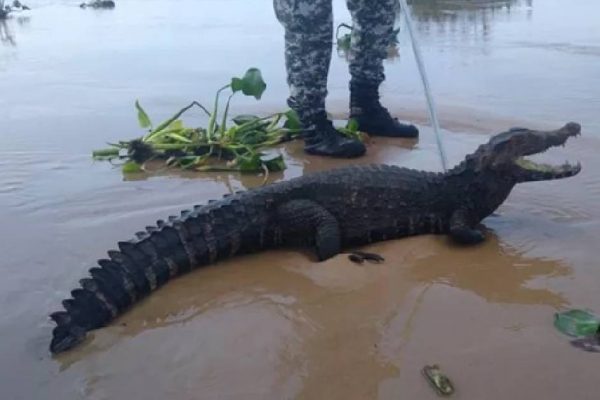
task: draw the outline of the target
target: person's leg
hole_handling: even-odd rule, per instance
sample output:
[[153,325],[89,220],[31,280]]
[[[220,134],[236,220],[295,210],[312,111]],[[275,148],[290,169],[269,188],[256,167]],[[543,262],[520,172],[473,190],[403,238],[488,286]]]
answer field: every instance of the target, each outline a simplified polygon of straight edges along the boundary
[[289,106],[296,111],[305,131],[306,151],[310,153],[343,157],[361,156],[365,151],[364,145],[358,141],[346,138],[334,129],[325,112],[325,101],[327,94],[327,80],[332,50],[333,21],[331,0],[274,0],[275,13],[285,30],[285,55],[290,95],[288,102]]
[[353,19],[352,46],[350,64],[351,81],[350,86],[351,97],[350,108],[350,116],[357,120],[360,129],[374,135],[378,135],[398,137],[418,137],[418,129],[412,125],[405,125],[392,118],[387,109],[381,106],[379,99],[379,87],[385,78],[383,63],[393,39],[394,23],[399,7],[398,0],[380,0],[376,1],[362,0],[346,0]]

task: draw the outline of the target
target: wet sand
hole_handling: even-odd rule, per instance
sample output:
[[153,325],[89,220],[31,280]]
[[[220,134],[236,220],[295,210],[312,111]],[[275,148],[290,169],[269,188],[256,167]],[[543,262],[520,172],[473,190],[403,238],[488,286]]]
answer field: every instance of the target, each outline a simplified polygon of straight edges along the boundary
[[[598,31],[590,31],[583,15],[599,8],[582,0],[563,10],[564,2],[549,0],[545,3],[492,2],[479,8],[455,9],[454,3],[430,2],[428,8],[416,11],[427,57],[439,99],[444,138],[451,164],[456,163],[494,133],[512,126],[553,128],[569,120],[582,121],[584,136],[539,158],[553,162],[581,160],[584,171],[574,179],[526,184],[517,187],[495,216],[486,219],[488,242],[476,247],[456,247],[444,237],[424,236],[366,246],[386,258],[385,264],[354,266],[344,254],[319,264],[308,251],[286,249],[232,259],[174,280],[73,351],[54,358],[47,351],[52,325],[47,318],[95,260],[121,240],[156,220],[229,192],[259,185],[264,177],[221,174],[166,173],[125,177],[105,163],[92,163],[89,153],[105,142],[137,135],[132,104],[135,97],[162,118],[192,98],[209,97],[213,87],[252,64],[263,68],[269,87],[261,104],[239,98],[235,109],[267,113],[283,108],[286,91],[279,28],[272,20],[271,3],[229,1],[230,20],[211,19],[209,12],[192,17],[193,3],[149,2],[143,14],[136,11],[140,2],[123,0],[112,13],[88,13],[59,2],[43,1],[28,22],[9,21],[17,45],[0,47],[1,98],[0,205],[2,252],[0,291],[0,389],[5,399],[364,399],[437,399],[419,372],[425,364],[439,363],[457,387],[456,399],[596,399],[598,355],[575,350],[551,325],[554,311],[578,306],[600,311],[600,274],[596,255],[600,230],[600,130],[596,111],[600,74],[591,67],[597,64]],[[400,42],[401,59],[389,63],[385,99],[397,115],[421,123],[422,135],[419,141],[373,138],[361,163],[378,162],[431,170],[441,170],[432,131],[428,126],[406,37]],[[289,169],[269,178],[275,181],[337,166],[344,162],[303,155],[300,142],[281,147]],[[334,117],[345,117],[344,78],[335,73],[346,67],[340,57],[334,61],[329,106]],[[559,11],[582,18],[564,39],[555,32],[544,42],[542,22],[569,23],[556,15]],[[243,18],[249,11],[264,13],[256,29]],[[511,29],[527,34],[526,45],[506,36]],[[236,52],[235,41],[243,32],[249,52]],[[541,51],[555,68],[536,68]],[[50,31],[59,47],[45,49]],[[441,70],[454,71],[457,82],[445,79]],[[219,3],[206,1],[207,10],[223,10]],[[561,41],[585,52],[565,52]],[[507,68],[518,54],[524,66]],[[175,55],[195,62],[172,64]],[[488,76],[469,74],[485,66]],[[103,40],[93,41],[86,36],[102,34]],[[240,59],[231,64],[229,50]],[[226,31],[220,43],[213,37]],[[210,63],[202,56],[212,51]],[[274,61],[263,67],[265,56]]]

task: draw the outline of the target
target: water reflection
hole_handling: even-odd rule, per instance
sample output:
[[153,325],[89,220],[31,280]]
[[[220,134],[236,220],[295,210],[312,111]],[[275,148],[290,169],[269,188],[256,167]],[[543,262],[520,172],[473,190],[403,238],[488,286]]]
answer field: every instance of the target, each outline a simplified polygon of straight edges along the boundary
[[217,183],[223,184],[231,194],[242,188],[246,190],[252,188],[266,184],[275,182],[283,179],[283,172],[270,172],[267,177],[262,173],[242,173],[225,171],[217,172],[204,172],[185,170],[167,166],[162,162],[145,162],[144,172],[123,174],[123,181],[141,181],[157,177],[173,177],[181,179],[207,179]]
[[[458,36],[461,41],[466,39],[487,41],[491,33],[491,21],[504,16],[509,16],[517,9],[526,9],[527,20],[532,17],[533,0],[409,0],[408,3],[420,34],[427,36],[434,35],[445,40],[452,39]],[[351,55],[350,33],[353,27],[342,22],[337,28],[335,34],[337,55],[348,60]],[[394,31],[392,42],[388,50],[387,61],[394,60],[400,57],[398,46],[398,37],[400,29]],[[403,25],[402,17],[398,14],[399,27]]]
[[[501,244],[493,232],[488,232],[488,240],[478,248],[450,246],[446,238],[412,238],[373,244],[369,249],[383,255],[387,261],[381,265],[365,267],[351,264],[343,254],[325,262],[312,262],[304,251],[285,249],[238,257],[220,262],[217,266],[195,271],[171,282],[128,311],[108,327],[92,332],[87,343],[72,351],[59,355],[55,359],[63,370],[95,354],[106,353],[110,358],[119,354],[113,349],[132,345],[137,347],[154,335],[166,337],[160,330],[165,328],[178,330],[179,342],[183,340],[181,329],[195,320],[241,310],[248,306],[272,310],[275,323],[281,316],[290,321],[323,327],[332,315],[353,304],[359,315],[385,316],[390,309],[400,310],[405,302],[405,291],[420,286],[443,285],[473,293],[490,303],[549,306],[557,309],[570,303],[562,293],[547,287],[535,287],[531,284],[537,279],[565,277],[572,275],[572,268],[558,261],[528,256],[509,246]],[[351,329],[341,323],[342,319],[338,317],[330,331]]]
[[16,46],[16,42],[14,38],[14,35],[12,31],[5,20],[0,20],[0,43],[1,43],[6,46],[10,46],[14,47]]
[[409,0],[408,3],[415,18],[420,21],[443,21],[453,19],[459,14],[482,15],[493,15],[499,12],[510,14],[513,8],[525,6],[529,8],[533,8],[533,0],[436,0]]
[[412,14],[416,21],[418,30],[423,34],[428,35],[435,25],[437,35],[466,37],[487,40],[491,32],[491,21],[501,16],[509,16],[515,8],[527,7],[527,17],[531,18],[533,0],[409,0]]
[[411,270],[411,277],[426,284],[439,283],[474,293],[492,303],[540,305],[546,305],[558,308],[569,303],[564,296],[550,289],[532,287],[531,282],[538,278],[551,277],[555,278],[569,276],[573,273],[572,268],[558,261],[528,257],[520,254],[514,249],[500,244],[496,235],[488,231],[487,236],[487,241],[476,249],[451,246],[441,246],[436,254],[420,259]]
[[0,43],[5,46],[16,47],[17,43],[12,25],[12,21],[16,21],[19,26],[26,26],[30,21],[30,17],[26,16],[20,16],[13,19],[0,19]]

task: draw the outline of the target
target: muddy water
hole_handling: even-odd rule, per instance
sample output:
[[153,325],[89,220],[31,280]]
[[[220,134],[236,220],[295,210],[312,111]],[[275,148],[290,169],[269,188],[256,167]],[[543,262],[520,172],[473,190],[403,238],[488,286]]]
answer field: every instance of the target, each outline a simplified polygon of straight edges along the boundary
[[[154,220],[231,191],[260,184],[262,177],[215,174],[157,174],[124,179],[116,168],[90,161],[89,152],[109,141],[138,135],[132,105],[138,97],[155,119],[162,119],[192,99],[209,102],[213,91],[252,64],[261,68],[269,86],[262,103],[239,98],[234,105],[242,112],[282,110],[286,93],[281,34],[268,1],[122,1],[111,12],[82,11],[69,1],[30,0],[34,11],[1,24],[0,78],[0,205],[2,257],[0,264],[0,391],[3,399],[230,399],[301,398],[359,399],[436,398],[418,371],[426,364],[439,363],[455,383],[458,399],[596,398],[598,356],[577,351],[552,328],[552,312],[565,307],[588,307],[600,313],[600,271],[596,255],[600,232],[600,118],[600,31],[597,17],[600,7],[590,0],[500,1],[417,1],[413,9],[440,112],[450,160],[455,163],[493,133],[511,126],[554,127],[571,119],[582,123],[585,136],[542,157],[551,161],[580,160],[585,170],[573,179],[519,186],[495,216],[487,219],[489,241],[476,248],[455,248],[444,237],[420,237],[368,246],[386,257],[384,265],[353,266],[343,255],[319,264],[308,253],[284,250],[235,259],[173,281],[76,350],[54,359],[47,352],[51,325],[46,319],[91,265],[118,241]],[[405,31],[401,32],[397,57],[389,61],[384,97],[397,114],[425,124],[424,102]],[[423,124],[421,141],[372,140],[368,157],[355,162],[380,162],[439,171],[440,167],[431,130]],[[341,162],[304,156],[297,142],[282,149],[290,168],[270,180],[280,180],[335,166]],[[330,83],[330,111],[337,116],[345,116],[347,74],[343,57],[334,57]],[[342,2],[335,1],[337,22],[349,20]]]

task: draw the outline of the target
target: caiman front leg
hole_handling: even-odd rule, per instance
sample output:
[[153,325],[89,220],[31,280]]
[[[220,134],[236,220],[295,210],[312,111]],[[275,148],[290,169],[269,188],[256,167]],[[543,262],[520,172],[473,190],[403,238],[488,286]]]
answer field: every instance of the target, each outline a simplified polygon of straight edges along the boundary
[[463,209],[460,209],[454,212],[450,220],[450,236],[457,242],[463,244],[475,244],[480,243],[485,240],[485,236],[480,230],[473,227],[469,217],[468,212]]
[[[319,204],[310,200],[293,200],[280,206],[277,210],[277,221],[283,235],[284,242],[291,243],[313,243],[316,248],[316,253],[319,260],[322,261],[332,257],[340,253],[341,249],[341,236],[338,221],[329,211]],[[303,240],[308,236],[309,241]]]

